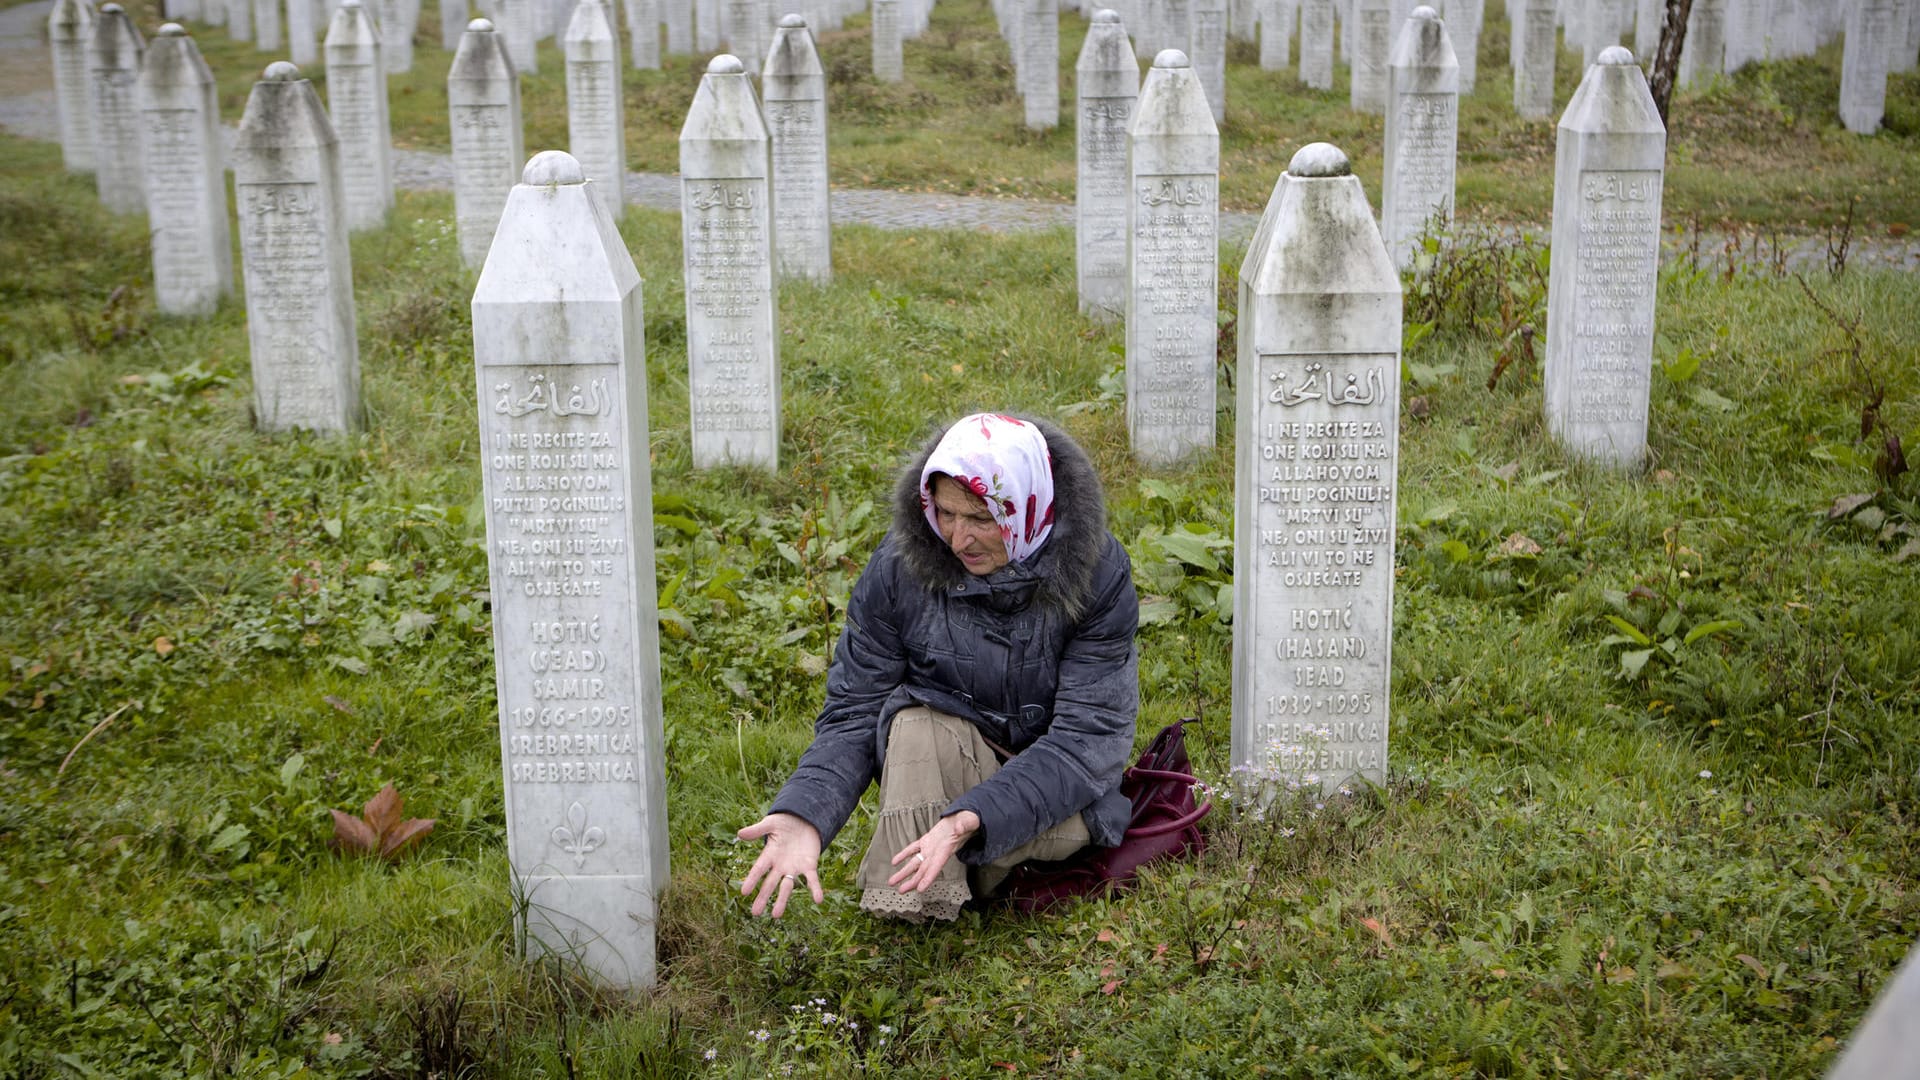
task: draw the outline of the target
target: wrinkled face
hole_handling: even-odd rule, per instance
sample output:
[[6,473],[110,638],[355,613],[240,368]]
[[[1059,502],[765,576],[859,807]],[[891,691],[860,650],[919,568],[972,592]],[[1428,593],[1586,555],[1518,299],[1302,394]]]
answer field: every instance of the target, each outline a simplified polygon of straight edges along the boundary
[[999,525],[990,512],[985,500],[948,476],[935,476],[931,487],[938,530],[969,573],[982,576],[990,574],[1007,564],[1009,558]]

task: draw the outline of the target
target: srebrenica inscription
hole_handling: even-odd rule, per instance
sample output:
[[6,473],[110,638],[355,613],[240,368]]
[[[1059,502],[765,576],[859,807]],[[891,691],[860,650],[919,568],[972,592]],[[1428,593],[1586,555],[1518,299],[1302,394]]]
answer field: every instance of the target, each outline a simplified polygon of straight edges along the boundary
[[733,464],[776,470],[781,426],[777,314],[771,250],[772,218],[769,202],[769,145],[761,111],[741,60],[722,53],[708,64],[680,135],[683,248],[693,466],[700,469]]
[[669,875],[641,281],[629,253],[580,164],[562,152],[536,155],[510,196],[472,302],[497,695],[510,859],[527,955],[555,955],[613,987],[646,987],[654,983],[657,898]]
[[270,432],[299,428],[327,432],[347,430],[359,422],[359,370],[351,269],[338,146],[331,124],[312,87],[293,63],[275,62],[252,89],[238,130],[233,162],[257,426]]
[[1333,790],[1357,774],[1375,782],[1385,779],[1389,720],[1402,297],[1398,274],[1374,224],[1364,191],[1341,150],[1314,143],[1297,152],[1274,190],[1241,270],[1237,353],[1232,762],[1255,778],[1296,780]]
[[1137,459],[1148,466],[1171,466],[1213,447],[1215,438],[1218,241],[1217,237],[1219,138],[1204,92],[1184,53],[1171,49],[1160,52],[1142,87],[1131,132],[1131,171],[1127,213],[1129,282],[1126,322],[1126,394],[1130,444]]
[[1612,46],[1588,70],[1558,125],[1543,397],[1548,430],[1574,454],[1617,467],[1639,467],[1645,455],[1655,317],[1666,135],[1644,77],[1627,48]]

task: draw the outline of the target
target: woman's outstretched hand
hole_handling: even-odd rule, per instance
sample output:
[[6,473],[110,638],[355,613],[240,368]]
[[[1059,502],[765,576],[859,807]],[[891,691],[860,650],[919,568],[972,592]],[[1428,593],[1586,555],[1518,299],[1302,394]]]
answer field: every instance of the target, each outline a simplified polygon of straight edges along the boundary
[[942,818],[924,835],[901,849],[891,860],[891,864],[899,868],[887,881],[900,892],[923,892],[930,887],[942,869],[980,826],[980,819],[972,810],[963,810]]
[[741,895],[750,895],[759,887],[751,908],[752,915],[759,916],[766,913],[771,900],[771,917],[782,918],[797,881],[805,881],[816,904],[824,903],[824,892],[818,877],[818,862],[822,847],[818,831],[805,820],[793,814],[773,813],[736,833],[741,840],[766,839],[763,848],[742,882]]

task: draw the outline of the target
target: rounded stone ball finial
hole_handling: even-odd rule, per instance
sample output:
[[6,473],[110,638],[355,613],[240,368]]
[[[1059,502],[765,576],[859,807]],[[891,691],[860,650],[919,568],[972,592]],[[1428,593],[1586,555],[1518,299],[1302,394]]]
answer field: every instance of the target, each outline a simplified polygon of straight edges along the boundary
[[494,24],[488,18],[476,18],[471,20],[467,27],[467,31],[489,33],[495,30]]
[[340,0],[340,7],[353,7],[358,8],[363,6],[362,0]]
[[1349,158],[1337,147],[1327,142],[1315,142],[1302,147],[1293,155],[1286,172],[1297,178],[1332,178],[1352,175],[1352,168]]
[[1112,9],[1103,8],[1095,11],[1090,20],[1095,23],[1119,23],[1121,19],[1118,12]]
[[1597,64],[1616,66],[1627,66],[1635,64],[1635,60],[1631,51],[1624,46],[1614,45],[1603,49],[1596,59]]
[[722,53],[713,57],[707,68],[708,74],[742,74],[745,70],[743,62],[734,55]]
[[1157,68],[1177,69],[1190,67],[1190,62],[1186,53],[1178,49],[1166,49],[1159,52],[1155,57],[1153,66]]
[[168,22],[162,25],[158,31],[158,36],[167,37],[182,37],[187,35],[185,28],[177,23]]
[[803,28],[808,26],[803,15],[795,13],[789,13],[782,16],[778,22],[778,27],[789,29]]
[[1421,5],[1411,9],[1410,18],[1422,20],[1434,20],[1439,18],[1439,14],[1432,6]]
[[104,5],[99,9],[101,14],[124,14],[124,9],[120,4],[114,3],[109,3]]
[[299,68],[294,64],[285,60],[274,62],[268,65],[264,72],[263,77],[265,81],[280,82],[297,80],[301,78]]
[[564,151],[550,150],[536,154],[523,169],[522,183],[536,186],[578,184],[585,182],[584,170],[574,157]]

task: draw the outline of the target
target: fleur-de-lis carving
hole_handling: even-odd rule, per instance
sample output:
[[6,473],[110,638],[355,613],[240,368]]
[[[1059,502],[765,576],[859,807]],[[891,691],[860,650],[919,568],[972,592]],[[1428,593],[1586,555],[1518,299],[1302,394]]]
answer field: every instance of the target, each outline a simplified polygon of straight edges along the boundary
[[606,837],[603,829],[597,826],[587,826],[587,810],[581,802],[575,801],[569,807],[566,816],[566,824],[554,827],[551,835],[553,842],[575,858],[576,869],[583,866],[587,855],[604,844]]

